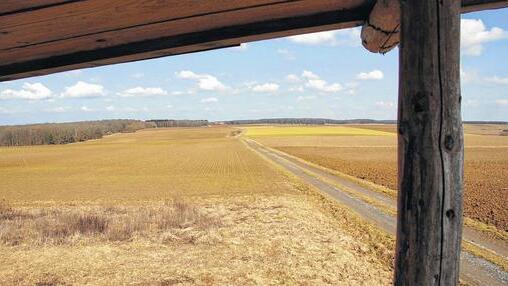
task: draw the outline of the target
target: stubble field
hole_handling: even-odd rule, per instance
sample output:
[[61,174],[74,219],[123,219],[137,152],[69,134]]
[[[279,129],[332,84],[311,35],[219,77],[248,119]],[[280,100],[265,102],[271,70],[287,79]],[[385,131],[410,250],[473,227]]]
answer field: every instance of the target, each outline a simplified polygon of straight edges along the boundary
[[341,206],[327,200],[249,149],[236,137],[233,129],[226,127],[213,128],[144,130],[131,134],[118,134],[99,140],[67,145],[0,148],[0,285],[196,285],[249,285],[294,284],[304,281],[310,284],[389,285],[391,280],[391,262],[393,258],[393,241],[364,223]]
[[[349,125],[347,126],[326,126],[304,127],[307,131],[304,136],[298,130],[303,127],[296,127],[281,126],[247,127],[247,134],[262,144],[301,158],[310,162],[396,190],[397,186],[397,146],[396,127],[392,125]],[[508,231],[508,209],[505,204],[508,200],[508,136],[502,136],[506,126],[492,125],[465,125],[465,182],[464,213],[468,217],[496,227],[503,231]],[[286,128],[282,136],[277,136],[275,130]],[[314,135],[308,129],[315,128]],[[323,129],[327,130],[327,135],[323,135]],[[334,133],[338,136],[329,136]],[[293,127],[295,132],[291,132]]]

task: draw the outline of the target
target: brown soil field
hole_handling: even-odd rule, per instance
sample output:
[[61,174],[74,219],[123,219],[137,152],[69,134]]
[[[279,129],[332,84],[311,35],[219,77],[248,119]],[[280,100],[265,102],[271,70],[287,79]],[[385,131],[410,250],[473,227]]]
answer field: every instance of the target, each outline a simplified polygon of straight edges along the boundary
[[230,136],[232,128],[214,128],[146,130],[132,134],[118,134],[99,140],[70,145],[11,148],[0,148],[0,285],[248,285],[301,284],[303,280],[308,285],[338,284],[343,285],[390,285],[392,276],[393,240],[379,232],[339,205],[326,199],[274,165],[251,151],[238,139]]
[[[228,137],[232,129],[228,128],[201,128],[193,129],[144,130],[130,134],[117,134],[98,140],[66,145],[11,147],[0,148],[0,166],[1,198],[13,202],[60,201],[114,201],[158,200],[180,195],[191,195],[208,196],[236,193],[271,193],[275,190],[283,190],[288,183],[272,169],[266,167],[266,163],[236,140]],[[269,186],[266,181],[272,182]]]
[[[261,143],[279,150],[325,167],[376,183],[395,190],[397,189],[397,161],[396,134],[392,136],[307,136],[255,138]],[[496,227],[508,232],[508,209],[505,205],[508,201],[508,137],[496,135],[477,135],[481,134],[494,134],[506,127],[497,125],[489,126],[477,126],[465,125],[465,181],[464,212],[466,216]],[[380,131],[395,132],[395,125],[355,125],[351,127],[372,129]],[[475,133],[470,135],[469,131]]]

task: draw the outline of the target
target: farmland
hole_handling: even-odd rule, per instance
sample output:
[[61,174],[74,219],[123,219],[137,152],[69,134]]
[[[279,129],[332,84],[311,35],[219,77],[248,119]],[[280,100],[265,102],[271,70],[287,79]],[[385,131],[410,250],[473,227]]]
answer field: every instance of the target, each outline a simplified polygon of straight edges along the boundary
[[[305,127],[305,134],[299,131],[299,127],[287,127],[283,135],[279,136],[273,131],[284,127],[280,126],[275,128],[270,126],[252,128],[247,126],[247,135],[265,145],[325,167],[384,186],[393,190],[397,190],[397,148],[396,129],[394,125],[353,125],[349,126],[316,126],[314,135],[309,131],[310,127]],[[508,231],[508,210],[505,205],[508,200],[508,136],[501,136],[505,127],[494,125],[465,125],[465,184],[464,213],[468,217],[496,227],[504,231]],[[337,129],[333,131],[326,131],[327,135],[323,136],[322,129]],[[331,136],[327,134],[340,134],[340,136]]]
[[[86,201],[111,202],[141,200],[160,200],[183,194],[205,196],[221,195],[224,191],[228,193],[269,193],[283,189],[286,184],[282,178],[266,167],[263,161],[235,140],[228,140],[229,129],[204,129],[177,129],[164,132],[145,130],[132,134],[116,134],[99,140],[75,144],[52,146],[34,146],[7,148],[0,148],[2,192],[3,197],[12,202],[61,201]],[[265,180],[273,183],[270,187],[265,184]]]
[[364,223],[340,205],[329,201],[278,167],[249,149],[235,134],[234,129],[226,127],[189,129],[177,128],[144,130],[128,134],[116,134],[97,140],[65,145],[12,147],[0,147],[0,285],[58,285],[62,284],[119,285],[127,284],[140,285],[210,285],[295,284],[302,280],[312,284],[387,285],[391,280],[391,264],[393,257],[393,240]]

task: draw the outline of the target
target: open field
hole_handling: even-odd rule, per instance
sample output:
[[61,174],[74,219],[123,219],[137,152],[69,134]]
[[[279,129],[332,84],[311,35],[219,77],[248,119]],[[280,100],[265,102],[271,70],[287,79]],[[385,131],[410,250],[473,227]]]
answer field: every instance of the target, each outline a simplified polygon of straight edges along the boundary
[[[330,126],[326,128],[336,128],[342,136],[321,136],[319,130],[324,127],[314,127],[318,130],[313,137],[307,130],[305,136],[252,136],[255,140],[265,145],[328,168],[335,170],[385,186],[392,189],[397,190],[397,164],[396,147],[397,141],[395,125],[353,125],[351,126]],[[496,135],[501,133],[507,126],[487,125],[465,125],[465,184],[464,211],[466,216],[496,227],[508,232],[508,209],[506,205],[508,198],[508,137]],[[358,129],[370,130],[384,133],[374,136],[358,136]],[[351,136],[346,136],[351,129]],[[259,126],[257,132],[262,133]],[[270,126],[266,129],[272,130]]]
[[68,145],[0,148],[0,265],[0,285],[175,285],[249,285],[296,284],[304,281],[309,284],[388,285],[391,281],[391,265],[393,257],[393,240],[375,230],[342,207],[325,199],[271,163],[250,150],[226,127],[213,128],[145,130],[130,134],[118,134],[98,140]]
[[247,129],[246,135],[253,138],[262,137],[269,137],[274,136],[281,137],[290,136],[288,137],[297,136],[378,136],[387,135],[385,132],[372,129],[358,128],[350,127],[352,128],[337,128],[330,126],[315,126],[311,127],[307,126],[252,126]]
[[[202,128],[200,129],[175,129],[162,132],[158,130],[145,130],[131,134],[116,134],[100,140],[68,145],[0,148],[0,180],[2,184],[2,198],[12,202],[61,201],[108,201],[157,200],[168,198],[178,195],[193,195],[206,196],[236,193],[271,193],[285,189],[287,182],[239,142],[228,138],[231,130],[227,128]],[[267,186],[266,181],[272,182]]]

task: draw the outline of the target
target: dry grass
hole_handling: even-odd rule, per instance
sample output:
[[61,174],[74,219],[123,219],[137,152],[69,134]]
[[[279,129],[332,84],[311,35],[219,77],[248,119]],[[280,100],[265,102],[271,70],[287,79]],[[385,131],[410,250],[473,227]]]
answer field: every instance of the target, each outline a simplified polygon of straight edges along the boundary
[[[166,205],[152,202],[143,206],[80,206],[50,207],[46,209],[23,209],[19,211],[35,214],[30,220],[37,219],[40,212],[51,213],[52,218],[62,217],[64,213],[91,214],[105,218],[108,223],[105,231],[85,234],[76,233],[62,241],[57,242],[52,239],[41,241],[31,237],[14,246],[5,244],[0,246],[0,284],[5,285],[17,284],[24,285],[55,281],[60,284],[124,285],[170,285],[174,284],[193,285],[258,285],[306,283],[310,285],[335,284],[360,285],[389,285],[391,281],[391,260],[394,256],[389,239],[386,247],[384,236],[371,227],[364,224],[344,209],[316,196],[314,192],[303,188],[293,190],[294,194],[268,196],[264,194],[202,199],[179,206],[175,204]],[[114,226],[119,226],[130,235],[118,239],[110,234]],[[164,209],[168,210],[169,216],[159,213]]]
[[0,285],[247,285],[300,284],[387,285],[391,283],[392,241],[342,208],[300,185],[277,168],[248,149],[236,138],[231,136],[232,128],[162,129],[110,136],[102,140],[63,146],[44,146],[21,148],[0,148],[0,179],[2,183],[1,198],[9,200],[0,207]]
[[465,124],[464,129],[465,133],[469,134],[484,135],[501,135],[506,136],[508,132],[508,125],[486,124]]
[[[280,137],[274,136],[255,139],[265,145],[322,166],[396,190],[397,186],[397,174],[396,137],[393,132],[392,135],[380,136],[299,136],[292,137],[284,136]],[[508,209],[505,205],[508,200],[508,147],[508,136],[478,135],[476,134],[493,134],[502,128],[498,126],[474,125],[466,125],[465,148],[465,184],[464,213],[468,217],[496,227],[503,231],[508,231]],[[372,129],[378,131],[395,132],[395,125],[371,125],[359,126],[355,125],[356,128]]]
[[202,213],[194,206],[179,199],[167,201],[163,204],[144,207],[115,206],[111,207],[99,206],[61,206],[19,209],[3,205],[1,213],[5,214],[0,221],[0,242],[5,245],[12,246],[22,245],[27,246],[74,244],[83,240],[104,241],[128,241],[137,236],[151,237],[157,241],[166,242],[172,239],[184,240],[192,243],[197,238],[192,236],[184,237],[176,234],[178,230],[190,228],[197,230],[207,230],[221,225],[219,219]]

